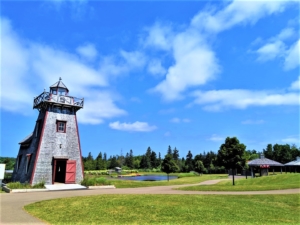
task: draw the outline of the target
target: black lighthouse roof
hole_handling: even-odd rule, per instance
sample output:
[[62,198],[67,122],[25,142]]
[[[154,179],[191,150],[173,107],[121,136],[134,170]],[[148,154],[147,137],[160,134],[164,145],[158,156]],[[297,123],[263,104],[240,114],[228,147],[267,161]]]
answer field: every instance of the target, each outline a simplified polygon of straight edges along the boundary
[[67,90],[68,93],[69,91],[65,84],[63,83],[61,78],[59,78],[59,81],[54,84],[50,86],[50,89],[57,88],[62,88]]

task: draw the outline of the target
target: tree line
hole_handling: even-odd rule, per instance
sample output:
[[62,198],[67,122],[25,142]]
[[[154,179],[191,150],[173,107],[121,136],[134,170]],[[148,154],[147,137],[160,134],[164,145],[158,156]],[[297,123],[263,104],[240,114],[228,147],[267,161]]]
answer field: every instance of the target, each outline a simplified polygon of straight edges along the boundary
[[282,163],[286,163],[295,160],[297,156],[300,156],[300,149],[295,145],[291,145],[287,144],[283,145],[277,144],[273,145],[269,143],[266,148],[259,152],[255,150],[245,150],[246,146],[239,142],[237,138],[227,138],[224,144],[221,145],[217,153],[211,151],[200,153],[195,155],[189,150],[185,157],[179,157],[179,150],[175,147],[173,148],[169,145],[163,157],[160,152],[156,153],[149,146],[143,155],[134,156],[132,149],[124,155],[113,155],[108,158],[106,153],[100,152],[95,159],[90,152],[87,157],[83,157],[84,169],[87,170],[100,170],[113,169],[116,167],[120,167],[123,169],[136,169],[155,172],[164,170],[163,161],[167,158],[169,163],[172,159],[171,165],[175,166],[176,171],[183,172],[196,171],[202,173],[225,173],[228,166],[224,161],[227,155],[227,151],[231,151],[232,146],[239,144],[242,149],[240,152],[233,152],[230,157],[239,157],[237,165],[239,169],[244,169],[247,167],[245,162],[258,158],[260,154],[264,154],[266,158]]

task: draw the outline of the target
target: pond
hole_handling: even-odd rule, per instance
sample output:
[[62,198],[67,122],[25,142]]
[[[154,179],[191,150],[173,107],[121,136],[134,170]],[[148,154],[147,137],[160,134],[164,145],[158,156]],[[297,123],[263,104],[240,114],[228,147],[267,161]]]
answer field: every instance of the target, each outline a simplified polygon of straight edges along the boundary
[[[130,176],[126,177],[127,176],[123,177],[119,177],[119,179],[127,180],[144,181],[159,181],[168,180],[168,179],[167,175],[141,175],[143,176],[128,177]],[[169,178],[170,180],[179,178],[176,176],[169,176]]]

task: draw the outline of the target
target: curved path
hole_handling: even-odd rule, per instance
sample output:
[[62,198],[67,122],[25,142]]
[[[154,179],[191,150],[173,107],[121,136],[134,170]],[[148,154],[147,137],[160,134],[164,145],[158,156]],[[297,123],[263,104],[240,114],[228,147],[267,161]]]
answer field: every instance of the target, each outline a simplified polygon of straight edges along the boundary
[[[41,224],[47,224],[30,215],[23,210],[23,207],[28,204],[40,201],[58,198],[72,197],[79,196],[85,196],[105,194],[191,194],[214,195],[250,195],[273,194],[295,194],[300,193],[300,189],[275,190],[269,191],[253,191],[235,192],[213,191],[187,191],[173,190],[173,188],[188,186],[200,185],[198,184],[177,185],[171,186],[160,186],[150,187],[134,188],[112,189],[99,189],[64,191],[33,192],[23,193],[0,194],[1,202],[1,217],[0,224],[20,224],[24,225]],[[209,181],[205,181],[199,184],[201,185],[205,185],[214,184],[221,180],[211,180]]]

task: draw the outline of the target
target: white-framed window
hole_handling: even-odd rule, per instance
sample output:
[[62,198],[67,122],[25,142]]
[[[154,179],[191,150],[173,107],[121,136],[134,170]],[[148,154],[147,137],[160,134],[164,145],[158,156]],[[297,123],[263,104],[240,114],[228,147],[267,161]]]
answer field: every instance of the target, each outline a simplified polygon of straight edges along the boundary
[[57,121],[56,124],[57,128],[57,132],[65,133],[66,131],[66,121]]

